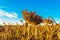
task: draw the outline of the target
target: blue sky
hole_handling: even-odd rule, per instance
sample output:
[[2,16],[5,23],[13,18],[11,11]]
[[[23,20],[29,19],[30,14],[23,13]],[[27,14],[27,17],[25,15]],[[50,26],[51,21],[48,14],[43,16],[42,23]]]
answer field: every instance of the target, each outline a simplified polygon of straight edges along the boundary
[[[0,16],[1,19],[7,20],[8,18],[9,20],[16,20],[17,19],[17,20],[24,19],[22,18],[22,12],[23,10],[27,9],[28,11],[35,11],[39,16],[42,16],[43,18],[47,18],[49,16],[53,17],[57,22],[60,22],[59,20],[60,20],[60,0],[0,0],[0,11],[2,11],[3,14],[3,11],[5,11],[5,13],[7,13],[9,15],[10,14],[10,15],[13,15],[13,16],[10,17],[10,16],[8,16],[5,14],[3,16],[1,13],[0,15],[2,15],[2,16]],[[14,14],[14,15],[13,15]],[[16,15],[15,15],[16,14]]]

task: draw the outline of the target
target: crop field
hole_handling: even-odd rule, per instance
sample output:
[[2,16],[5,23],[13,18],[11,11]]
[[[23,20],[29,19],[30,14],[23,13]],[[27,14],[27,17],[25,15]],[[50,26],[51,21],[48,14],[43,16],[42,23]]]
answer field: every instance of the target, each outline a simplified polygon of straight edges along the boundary
[[[18,24],[14,25],[8,25],[10,24],[6,25],[4,22],[3,25],[0,25],[0,40],[60,40],[60,24],[57,24],[53,18],[52,17],[48,17],[48,19],[45,19],[35,14],[35,12],[22,11],[24,12],[22,12],[23,16],[23,17],[25,21],[25,23],[21,25]],[[45,25],[41,25],[40,23],[47,23]],[[52,18],[52,20],[49,19]],[[23,22],[23,20],[20,21]],[[51,24],[53,25],[48,25]],[[55,23],[55,24],[54,25],[54,23]]]
[[48,25],[42,26],[40,25],[36,26],[37,25],[31,25],[26,24],[22,25],[5,25],[1,26],[0,24],[0,40],[60,40],[60,24],[50,26]]

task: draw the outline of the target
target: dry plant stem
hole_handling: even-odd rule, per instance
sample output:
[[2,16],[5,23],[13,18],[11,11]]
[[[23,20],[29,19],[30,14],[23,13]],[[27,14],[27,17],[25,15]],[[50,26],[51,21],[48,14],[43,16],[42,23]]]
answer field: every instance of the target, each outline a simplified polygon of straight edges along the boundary
[[29,40],[30,36],[29,38],[30,29],[29,24],[27,29],[28,33],[28,37],[27,40]]
[[35,39],[37,40],[37,26],[35,26]]

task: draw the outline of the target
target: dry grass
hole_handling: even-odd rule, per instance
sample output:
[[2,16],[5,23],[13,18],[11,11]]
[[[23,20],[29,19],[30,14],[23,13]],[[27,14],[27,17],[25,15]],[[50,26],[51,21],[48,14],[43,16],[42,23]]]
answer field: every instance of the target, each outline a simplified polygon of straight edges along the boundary
[[40,26],[42,25],[36,26],[30,25],[26,26],[28,25],[5,25],[3,26],[4,28],[5,29],[0,32],[0,40],[60,40],[60,24],[52,26],[45,25],[47,26]]

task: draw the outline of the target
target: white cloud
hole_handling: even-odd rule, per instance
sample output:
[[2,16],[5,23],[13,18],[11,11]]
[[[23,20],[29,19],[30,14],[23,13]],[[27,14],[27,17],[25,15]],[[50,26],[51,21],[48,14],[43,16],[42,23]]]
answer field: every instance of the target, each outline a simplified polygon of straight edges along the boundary
[[12,13],[16,16],[18,15],[14,12]]
[[[13,18],[17,18],[19,16],[14,12],[8,12],[0,9],[0,18],[1,16],[0,20],[0,24],[3,24],[4,21],[7,25],[9,23],[15,25],[16,23],[22,25],[24,23],[20,22],[20,19],[16,19],[16,20]],[[2,17],[8,17],[13,19],[11,19],[6,19]],[[23,20],[23,22],[24,22],[24,21]]]
[[7,12],[5,11],[0,9],[0,16],[5,16],[11,18],[17,18],[18,15],[14,12],[10,13],[11,12]]
[[22,19],[16,19],[18,20],[13,19],[9,20],[11,19],[6,19],[6,20],[2,18],[0,18],[0,25],[3,25],[4,22],[7,26],[9,22],[10,25],[16,25],[16,23],[20,25],[23,25],[25,23],[23,19],[23,22],[19,21]]
[[60,18],[57,18],[55,19],[57,23],[60,23]]

